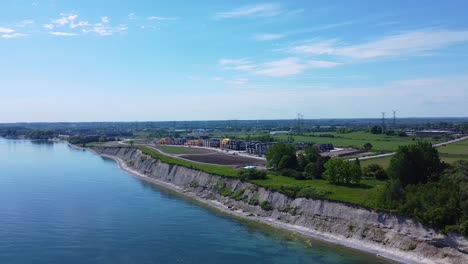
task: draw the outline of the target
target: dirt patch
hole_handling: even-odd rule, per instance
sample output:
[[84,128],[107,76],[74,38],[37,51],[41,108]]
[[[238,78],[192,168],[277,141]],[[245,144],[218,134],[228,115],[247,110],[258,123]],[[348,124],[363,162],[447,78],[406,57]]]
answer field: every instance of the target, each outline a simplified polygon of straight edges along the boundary
[[215,153],[216,151],[208,149],[202,148],[191,147],[179,146],[174,146],[160,145],[155,147],[156,148],[163,152],[168,154],[179,155],[203,154]]
[[237,155],[218,153],[211,153],[213,154],[197,155],[180,155],[179,157],[190,160],[200,162],[215,164],[222,165],[226,165],[245,166],[252,165],[261,167],[265,167],[266,165],[265,161],[253,158],[246,157]]

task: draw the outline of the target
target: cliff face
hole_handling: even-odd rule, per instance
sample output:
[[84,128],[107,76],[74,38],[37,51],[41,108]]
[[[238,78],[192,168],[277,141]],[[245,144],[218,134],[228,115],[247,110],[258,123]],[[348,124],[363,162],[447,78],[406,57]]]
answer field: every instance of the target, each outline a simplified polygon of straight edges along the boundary
[[236,179],[224,178],[187,168],[163,163],[133,148],[93,148],[98,154],[116,157],[127,163],[130,168],[152,178],[177,186],[181,191],[203,199],[218,201],[232,210],[240,210],[252,216],[287,225],[306,234],[316,235],[320,237],[343,241],[343,244],[352,245],[356,243],[373,251],[388,256],[400,257],[411,262],[438,263],[468,263],[468,241],[461,236],[445,236],[410,219],[387,213],[378,212],[364,208],[330,201],[300,198],[292,199],[280,193],[269,191],[253,184]]

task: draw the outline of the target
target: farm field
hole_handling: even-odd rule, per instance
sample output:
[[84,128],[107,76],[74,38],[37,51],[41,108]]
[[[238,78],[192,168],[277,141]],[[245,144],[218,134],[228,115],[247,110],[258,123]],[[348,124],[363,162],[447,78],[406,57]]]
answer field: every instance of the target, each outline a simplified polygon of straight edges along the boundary
[[[292,136],[296,142],[332,143],[337,147],[347,147],[362,148],[367,143],[371,143],[373,147],[371,151],[384,152],[393,152],[401,145],[413,144],[415,142],[412,137],[406,137],[390,136],[378,134],[373,134],[366,132],[355,132],[344,134],[339,134],[335,132],[327,132],[325,133],[317,133],[306,135],[294,135]],[[276,135],[275,138],[283,140],[287,140],[290,136],[286,135]],[[430,140],[431,142],[435,143],[439,141]],[[323,135],[331,135],[328,137]]]
[[[462,141],[437,148],[437,149],[443,162],[452,163],[459,160],[468,160],[468,139]],[[366,160],[362,160],[361,163],[362,166],[366,166],[370,164],[375,163],[380,165],[386,169],[390,163],[391,157],[385,157],[383,158],[372,159]]]

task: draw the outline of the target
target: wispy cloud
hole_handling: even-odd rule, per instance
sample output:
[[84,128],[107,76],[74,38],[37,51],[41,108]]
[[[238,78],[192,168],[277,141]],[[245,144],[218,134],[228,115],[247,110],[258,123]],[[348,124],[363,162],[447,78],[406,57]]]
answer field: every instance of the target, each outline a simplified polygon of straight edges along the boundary
[[72,29],[82,27],[87,27],[92,25],[87,21],[80,21],[76,23],[71,22],[69,27]]
[[9,28],[0,27],[0,33],[6,34],[10,34],[14,32],[16,30]]
[[226,80],[225,83],[229,85],[238,86],[242,86],[247,84],[249,80],[246,78],[237,78],[230,80]]
[[366,43],[351,45],[345,45],[341,44],[336,40],[330,40],[322,42],[292,47],[290,51],[294,53],[301,53],[317,55],[326,54],[347,57],[353,59],[372,59],[390,57],[394,57],[406,55],[417,55],[426,52],[441,49],[459,43],[468,42],[468,31],[442,30],[432,30],[421,30],[401,33],[383,37]]
[[305,60],[294,57],[288,57],[283,59],[261,63],[255,63],[245,58],[239,59],[222,59],[218,62],[224,70],[230,70],[247,72],[252,75],[257,75],[275,77],[284,77],[302,74],[307,70],[321,68],[333,68],[341,65],[341,63],[329,61],[317,60]]
[[125,25],[120,25],[115,27],[107,26],[101,23],[95,23],[91,28],[83,30],[83,33],[95,33],[101,36],[108,36],[118,33],[124,32],[128,30],[128,27]]
[[173,20],[177,20],[180,18],[176,17],[167,17],[155,16],[151,16],[146,19],[150,20],[163,21]]
[[273,77],[283,77],[297,75],[301,74],[309,69],[326,68],[332,68],[341,65],[341,63],[333,62],[329,61],[311,60],[302,60],[298,58],[292,57],[282,59],[265,63],[259,65],[257,70],[252,73],[256,75],[261,75]]
[[292,30],[280,33],[271,33],[259,34],[253,35],[253,39],[257,41],[268,41],[280,39],[290,36],[295,35],[305,34],[313,32],[321,31],[350,25],[360,22],[357,20],[351,20],[349,21],[345,21],[337,23],[319,25],[317,26],[307,28]]
[[27,36],[27,34],[19,33],[15,31],[16,30],[10,28],[0,27],[0,36],[5,39],[9,39],[21,37]]
[[228,70],[244,71],[248,71],[252,70],[256,67],[255,66],[252,61],[246,58],[243,58],[239,59],[220,59],[219,62],[223,69]]
[[51,24],[55,25],[56,26],[64,26],[73,22],[78,16],[79,15],[73,14],[66,14],[62,13],[60,18],[51,20]]
[[262,4],[243,6],[229,11],[219,12],[214,15],[215,20],[216,19],[242,18],[245,17],[270,17],[278,15],[284,12],[280,5],[272,3],[265,3],[267,4]]
[[[117,25],[110,25],[110,18],[106,16],[101,17],[98,23],[91,23],[87,21],[83,20],[78,20],[79,15],[75,14],[66,14],[62,13],[60,18],[56,19],[51,19],[51,22],[42,26],[48,30],[49,30],[48,34],[59,36],[76,36],[84,34],[93,33],[102,36],[108,36],[112,35],[116,33],[124,32],[128,30],[128,26],[123,24]],[[67,27],[71,30],[66,30]]]
[[33,20],[23,20],[16,24],[17,27],[24,27],[29,26],[35,24],[35,21]]
[[285,37],[285,35],[281,34],[271,34],[268,33],[264,34],[257,34],[252,37],[255,41],[268,41],[277,40]]
[[53,31],[49,32],[49,34],[57,36],[64,36],[66,37],[75,36],[79,35],[77,33],[67,32],[66,32]]
[[27,36],[27,34],[17,33],[12,33],[10,34],[2,34],[1,37],[6,39],[10,39],[15,38]]

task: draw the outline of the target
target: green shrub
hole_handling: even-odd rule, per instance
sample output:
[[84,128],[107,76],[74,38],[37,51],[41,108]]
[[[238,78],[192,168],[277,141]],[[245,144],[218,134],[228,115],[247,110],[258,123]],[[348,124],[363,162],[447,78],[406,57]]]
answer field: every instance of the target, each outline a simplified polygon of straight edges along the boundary
[[249,200],[249,204],[253,205],[257,206],[255,205],[259,205],[259,199],[258,195],[257,195],[253,197]]
[[313,187],[305,187],[307,188],[303,188],[297,192],[297,197],[312,198],[323,198],[332,193],[330,192],[319,190]]
[[238,201],[242,200],[245,197],[243,196],[244,190],[238,190],[236,191],[232,193],[231,193],[230,197]]
[[260,203],[260,207],[264,210],[268,211],[273,209],[273,208],[269,202],[268,201],[264,201]]
[[363,176],[367,178],[374,178],[378,180],[384,180],[388,179],[388,176],[386,172],[380,165],[376,164],[371,164],[363,168]]
[[240,179],[251,180],[265,179],[267,178],[267,174],[265,170],[249,169],[242,169],[238,171],[238,176]]

